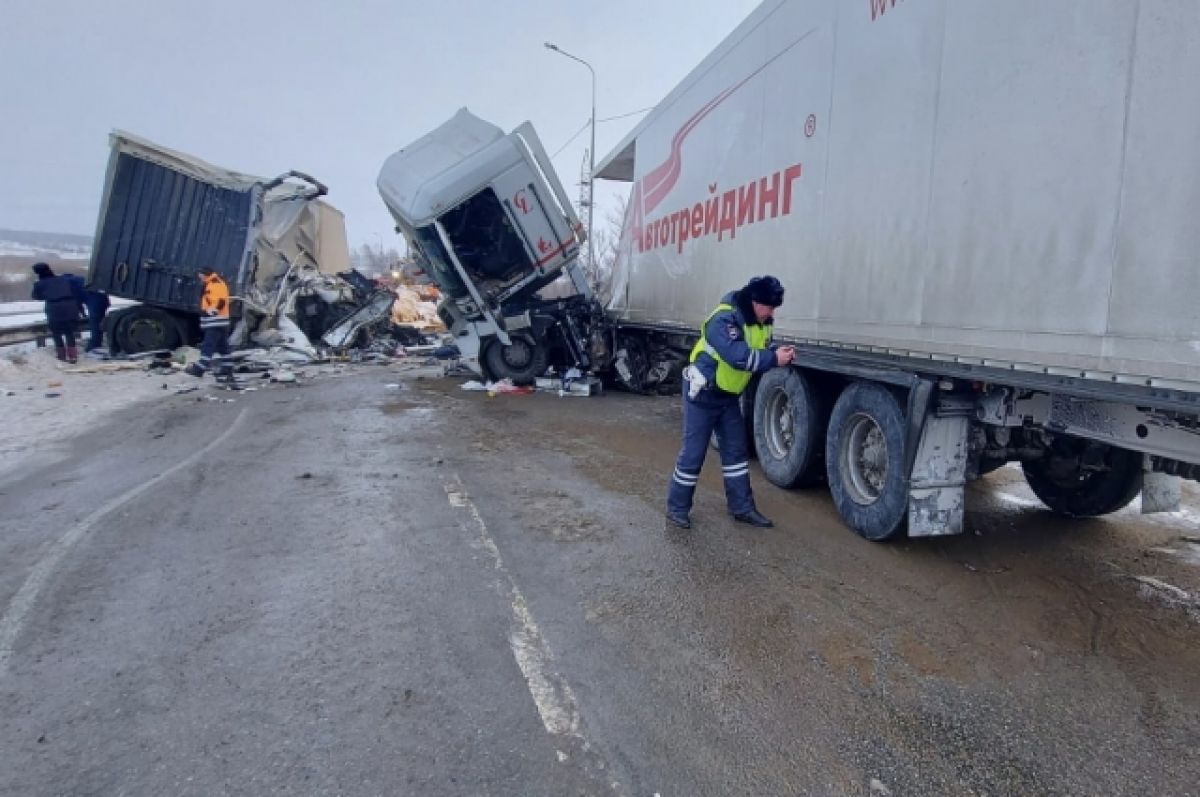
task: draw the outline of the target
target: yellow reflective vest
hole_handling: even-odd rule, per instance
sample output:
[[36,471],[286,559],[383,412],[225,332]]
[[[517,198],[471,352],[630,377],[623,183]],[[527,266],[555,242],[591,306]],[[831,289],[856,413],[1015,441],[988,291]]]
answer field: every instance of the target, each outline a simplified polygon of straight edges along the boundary
[[[710,321],[719,314],[733,310],[733,305],[722,302],[710,315],[701,326],[699,339],[691,351],[689,362],[694,363],[701,353],[706,353],[716,361],[716,386],[724,392],[736,395],[740,395],[748,385],[757,369],[753,364],[746,370],[730,365],[706,339],[706,329]],[[757,361],[756,351],[769,351],[772,335],[772,327],[767,325],[744,323],[742,327],[743,338],[751,350],[752,361]],[[768,353],[771,357],[773,363],[773,354]]]

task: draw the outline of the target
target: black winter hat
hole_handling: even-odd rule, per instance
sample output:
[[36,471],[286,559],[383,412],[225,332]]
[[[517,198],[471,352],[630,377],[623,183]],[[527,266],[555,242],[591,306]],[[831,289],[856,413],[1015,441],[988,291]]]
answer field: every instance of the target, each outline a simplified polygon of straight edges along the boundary
[[53,277],[54,275],[50,265],[44,262],[39,262],[32,265],[32,270],[40,277]]
[[769,275],[752,278],[743,289],[743,293],[753,301],[774,308],[782,306],[784,295],[784,288],[778,279]]

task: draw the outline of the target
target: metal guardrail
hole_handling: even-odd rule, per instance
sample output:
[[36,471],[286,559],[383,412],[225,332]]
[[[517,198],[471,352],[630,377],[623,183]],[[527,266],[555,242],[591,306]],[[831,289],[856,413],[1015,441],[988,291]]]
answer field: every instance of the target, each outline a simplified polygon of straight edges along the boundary
[[[8,306],[0,305],[0,322],[10,316],[35,316],[36,320],[31,320],[27,323],[10,326],[6,324],[0,327],[0,348],[23,343],[35,342],[39,348],[46,346],[46,340],[52,337],[43,315],[43,302],[16,302],[24,307],[13,307],[13,303],[8,303]],[[139,304],[131,300],[116,298],[112,300],[109,312]],[[87,319],[80,319],[77,334],[86,334],[89,329]]]
[[[0,347],[25,343],[34,342],[38,348],[46,347],[46,341],[52,337],[47,322],[34,322],[23,326],[0,329]],[[81,322],[79,326],[79,333],[85,333],[88,329],[87,322]]]

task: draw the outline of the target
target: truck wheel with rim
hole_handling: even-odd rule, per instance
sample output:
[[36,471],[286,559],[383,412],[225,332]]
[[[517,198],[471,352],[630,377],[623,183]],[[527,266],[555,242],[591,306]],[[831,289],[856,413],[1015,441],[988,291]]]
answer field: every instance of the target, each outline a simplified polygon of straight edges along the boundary
[[842,519],[861,536],[872,541],[884,541],[902,536],[905,532],[909,498],[907,480],[904,473],[905,413],[893,393],[882,385],[859,381],[846,388],[836,402],[830,418],[825,448],[827,474],[834,503]]
[[113,326],[113,336],[119,350],[131,354],[150,351],[174,349],[180,345],[181,338],[176,318],[162,309],[142,305],[124,310]]
[[803,372],[794,368],[776,368],[761,377],[753,407],[753,435],[760,466],[768,480],[780,487],[810,486],[819,482],[825,477],[825,436],[829,415],[825,400]]
[[505,347],[499,340],[493,340],[486,348],[481,359],[481,363],[486,373],[498,380],[508,378],[516,385],[530,385],[545,372],[548,366],[549,351],[545,346],[523,336],[510,336],[511,344]]
[[[1023,463],[1022,467],[1027,483],[1043,504],[1058,514],[1074,517],[1094,517],[1112,513],[1128,505],[1140,492],[1143,480],[1143,456],[1135,452],[1080,440],[1060,438],[1050,453],[1043,459]],[[1101,469],[1086,470],[1080,467],[1081,460],[1088,447],[1100,446],[1104,449]]]

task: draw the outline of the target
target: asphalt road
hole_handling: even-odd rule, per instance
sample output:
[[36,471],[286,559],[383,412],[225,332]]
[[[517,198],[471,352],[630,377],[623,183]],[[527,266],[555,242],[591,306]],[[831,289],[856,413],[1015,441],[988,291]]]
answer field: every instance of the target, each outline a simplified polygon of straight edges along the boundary
[[765,533],[732,523],[724,513],[716,466],[706,468],[692,532],[665,529],[661,501],[677,446],[678,401],[615,394],[593,399],[469,394],[450,381],[404,381],[380,369],[296,387],[230,395],[231,404],[182,396],[122,414],[80,439],[64,461],[0,481],[0,794],[761,795],[1200,794],[1200,628],[1196,608],[1136,579],[1146,575],[1191,590],[1200,582],[1181,525],[1131,517],[1067,523],[1034,507],[1012,471],[999,472],[971,491],[967,536],[874,546],[842,528],[824,491],[780,492],[753,473],[760,506],[780,527]]

